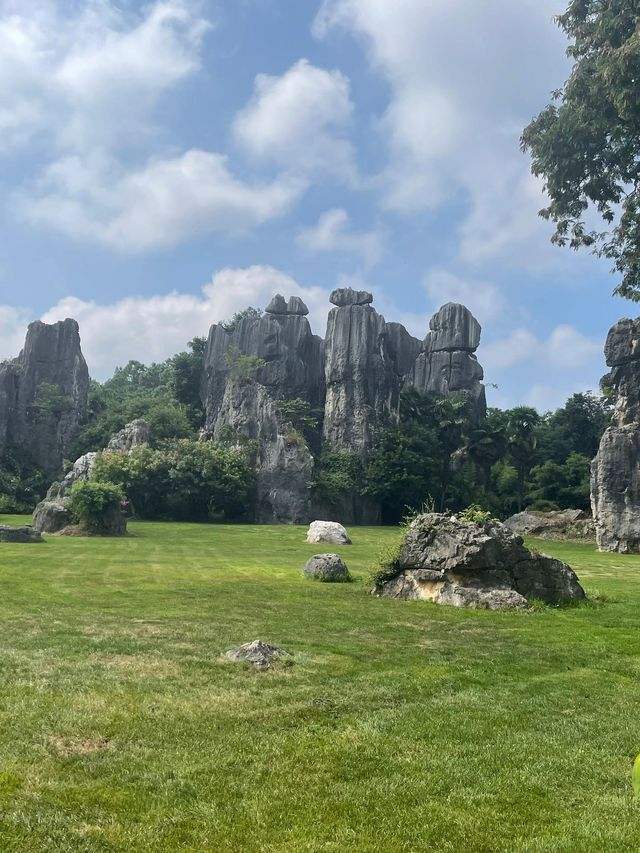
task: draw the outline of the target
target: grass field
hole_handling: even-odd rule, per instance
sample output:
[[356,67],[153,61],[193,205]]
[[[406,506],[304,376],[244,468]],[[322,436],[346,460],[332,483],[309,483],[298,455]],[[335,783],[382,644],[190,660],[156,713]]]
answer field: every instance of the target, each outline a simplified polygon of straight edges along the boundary
[[[287,851],[291,853],[425,851],[465,853],[623,853],[640,847],[640,805],[631,798],[631,765],[640,748],[640,558],[596,554],[591,546],[538,542],[540,549],[570,561],[595,601],[579,607],[512,613],[464,611],[422,603],[379,600],[367,595],[366,575],[382,546],[399,537],[392,529],[353,529],[354,545],[340,549],[357,581],[349,585],[324,585],[303,580],[300,570],[308,556],[325,548],[306,545],[302,528],[133,523],[131,537],[121,540],[50,538],[42,545],[0,545],[0,850],[4,853],[99,851]],[[220,658],[228,647],[260,637],[294,652],[296,664],[261,673]]]

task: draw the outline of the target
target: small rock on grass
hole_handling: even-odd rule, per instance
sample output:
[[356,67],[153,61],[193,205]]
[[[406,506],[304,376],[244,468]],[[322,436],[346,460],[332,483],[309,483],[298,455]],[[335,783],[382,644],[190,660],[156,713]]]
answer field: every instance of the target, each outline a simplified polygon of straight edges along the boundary
[[226,652],[226,657],[231,660],[237,662],[247,661],[259,669],[266,669],[270,667],[273,662],[281,658],[292,658],[292,654],[281,648],[267,644],[258,639],[251,642],[240,645]]

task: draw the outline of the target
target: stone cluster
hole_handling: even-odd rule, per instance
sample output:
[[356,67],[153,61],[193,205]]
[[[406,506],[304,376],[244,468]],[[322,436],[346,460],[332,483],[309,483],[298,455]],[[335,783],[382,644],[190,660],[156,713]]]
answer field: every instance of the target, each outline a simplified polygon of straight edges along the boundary
[[432,319],[429,332],[423,342],[413,337],[399,323],[389,323],[372,307],[373,295],[365,291],[342,288],[333,291],[325,338],[314,335],[307,319],[308,309],[299,297],[274,296],[261,318],[244,317],[230,335],[220,324],[211,328],[207,344],[202,396],[206,411],[205,435],[220,440],[234,435],[254,440],[257,446],[257,521],[302,523],[331,510],[347,523],[377,523],[380,508],[370,500],[346,496],[344,506],[328,508],[312,503],[310,487],[315,461],[311,450],[279,413],[277,401],[303,399],[320,413],[321,448],[365,456],[372,450],[377,428],[393,422],[397,415],[401,390],[409,387],[446,396],[457,396],[469,401],[474,416],[481,418],[486,411],[483,372],[474,354],[480,342],[480,325],[467,308],[449,302]]

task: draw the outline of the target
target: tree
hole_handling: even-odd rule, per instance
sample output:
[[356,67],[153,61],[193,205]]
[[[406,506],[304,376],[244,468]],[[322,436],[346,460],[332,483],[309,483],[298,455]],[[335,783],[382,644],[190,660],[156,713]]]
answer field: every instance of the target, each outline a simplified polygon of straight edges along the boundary
[[541,418],[535,409],[521,405],[507,412],[506,438],[509,455],[517,472],[517,499],[518,511],[522,509],[525,494],[526,478],[534,463],[534,453],[536,446],[536,438],[535,427]]
[[241,311],[235,313],[231,319],[220,323],[220,325],[230,336],[236,330],[245,319],[252,320],[260,319],[263,312],[259,309],[251,306]]
[[[550,202],[539,214],[555,223],[554,243],[574,248],[589,247],[598,254],[614,261],[614,270],[623,277],[613,292],[636,301],[640,300],[640,99],[638,95],[640,83],[640,0],[572,0],[567,11],[556,19],[571,41],[567,53],[574,63],[571,75],[562,88],[553,93],[554,100],[524,130],[521,141],[523,149],[532,153],[532,173],[543,178]],[[605,231],[594,230],[587,222],[592,212],[598,213],[605,224]]]

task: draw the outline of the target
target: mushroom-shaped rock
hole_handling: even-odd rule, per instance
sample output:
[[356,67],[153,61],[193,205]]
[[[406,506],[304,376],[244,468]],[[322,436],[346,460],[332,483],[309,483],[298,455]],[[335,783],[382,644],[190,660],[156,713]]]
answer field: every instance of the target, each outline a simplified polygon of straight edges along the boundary
[[265,643],[258,639],[233,648],[226,652],[226,657],[235,662],[242,662],[246,661],[250,663],[258,669],[268,669],[274,661],[280,658],[291,658],[292,654],[281,648]]
[[309,310],[307,306],[301,298],[297,296],[291,296],[287,304],[287,314],[291,315],[304,316],[309,315]]
[[303,571],[305,577],[327,583],[339,583],[350,582],[352,578],[346,565],[338,554],[320,554],[312,557],[307,561]]
[[42,542],[43,540],[39,532],[30,526],[21,526],[19,527],[7,525],[0,525],[0,542],[5,543],[29,543]]
[[497,521],[491,519],[480,523],[443,514],[431,513],[417,516],[408,529],[397,561],[379,581],[373,591],[376,595],[404,599],[425,599],[441,604],[490,610],[527,607],[533,598],[551,604],[584,599],[585,595],[574,572],[567,564],[547,556],[530,552],[524,545],[522,538]]
[[306,542],[312,544],[320,543],[337,544],[351,544],[351,540],[346,529],[340,523],[329,521],[314,521],[310,525],[307,535]]
[[363,306],[373,303],[373,296],[370,292],[364,291],[357,291],[348,287],[335,289],[330,295],[330,302],[339,307],[343,307],[353,305]]
[[264,311],[269,314],[282,315],[286,315],[288,312],[287,300],[280,294],[276,294],[271,300]]

